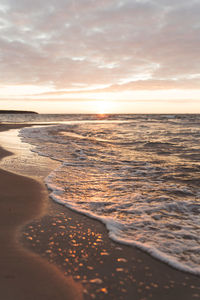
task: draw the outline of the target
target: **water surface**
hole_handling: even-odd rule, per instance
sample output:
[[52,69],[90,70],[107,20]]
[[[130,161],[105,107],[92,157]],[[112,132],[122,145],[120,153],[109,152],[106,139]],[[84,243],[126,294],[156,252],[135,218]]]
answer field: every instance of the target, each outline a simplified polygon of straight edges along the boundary
[[39,116],[40,120],[60,123],[56,125],[21,129],[20,135],[24,141],[32,145],[32,150],[39,154],[60,162],[60,166],[51,172],[46,179],[47,186],[51,191],[51,197],[56,201],[66,206],[100,220],[106,224],[111,238],[120,242],[136,246],[177,268],[200,275],[200,192],[199,188],[200,170],[200,115],[116,115],[101,119],[93,115],[67,115],[53,116]]

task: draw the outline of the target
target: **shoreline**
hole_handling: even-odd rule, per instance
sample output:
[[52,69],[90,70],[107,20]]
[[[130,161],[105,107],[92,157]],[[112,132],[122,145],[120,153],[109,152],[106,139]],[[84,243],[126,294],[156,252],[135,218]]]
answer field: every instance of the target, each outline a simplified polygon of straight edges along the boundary
[[[0,176],[6,180],[8,188],[7,190],[5,182],[1,181],[1,199],[8,197],[12,198],[11,202],[2,203],[3,209],[0,213],[5,222],[1,228],[1,239],[4,235],[3,245],[14,245],[14,250],[10,252],[9,257],[12,258],[12,262],[16,260],[15,253],[19,256],[21,261],[26,260],[25,268],[20,272],[21,264],[16,262],[16,272],[30,275],[30,268],[34,266],[34,271],[40,275],[42,269],[47,268],[49,281],[53,285],[56,296],[35,297],[34,299],[69,299],[66,297],[58,296],[59,291],[66,289],[66,281],[69,286],[75,285],[71,290],[79,290],[79,296],[70,295],[70,299],[81,299],[81,288],[83,284],[85,294],[84,299],[153,299],[164,299],[169,300],[178,298],[187,300],[200,298],[200,278],[174,269],[136,248],[116,243],[109,239],[107,231],[103,224],[66,208],[48,199],[44,200],[48,203],[48,209],[45,214],[41,215],[44,210],[41,199],[48,198],[48,193],[46,187],[29,178],[1,170]],[[4,299],[32,299],[27,295],[32,290],[36,291],[32,281],[26,291],[22,289],[20,281],[9,272],[5,275],[5,270],[12,270],[8,259],[3,261],[1,254],[1,280],[0,285],[5,290],[6,285],[10,294],[12,284],[15,290],[13,298],[4,291]],[[15,241],[13,234],[18,225],[12,219],[12,231],[8,224],[8,218],[13,210],[15,212],[16,220],[26,224],[20,231],[18,238],[21,242]],[[15,209],[15,199],[24,198],[24,202],[20,206],[20,212]],[[9,185],[13,187],[11,195],[7,195]],[[7,150],[2,150],[2,155],[12,155]],[[4,255],[7,255],[8,248],[4,248]],[[30,198],[28,203],[33,205],[27,207],[27,198]],[[35,192],[30,197],[30,189]],[[28,287],[28,277],[24,275]],[[23,293],[17,298],[17,292]],[[66,294],[72,292],[69,288]],[[36,278],[40,287],[41,282]],[[6,125],[4,129],[11,127]],[[23,124],[20,128],[27,125]],[[35,205],[37,200],[37,208]]]
[[[0,169],[0,228],[0,280],[1,298],[5,300],[15,300],[56,299],[83,299],[82,294],[82,289],[81,285],[77,283],[70,277],[66,277],[56,267],[32,252],[24,248],[19,241],[19,234],[23,225],[44,213],[44,207],[41,198],[48,197],[48,193],[40,183],[30,178],[16,174]],[[0,159],[12,154],[12,153],[0,147]],[[10,130],[13,126],[8,127]]]

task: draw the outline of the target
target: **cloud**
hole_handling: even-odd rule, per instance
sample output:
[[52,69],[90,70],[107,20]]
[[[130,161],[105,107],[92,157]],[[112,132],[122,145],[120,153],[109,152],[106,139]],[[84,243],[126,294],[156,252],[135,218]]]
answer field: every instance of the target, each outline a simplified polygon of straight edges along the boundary
[[200,73],[200,58],[199,54],[200,44],[200,1],[170,0],[143,0],[139,1],[133,0],[56,0],[49,0],[48,4],[44,1],[36,0],[31,2],[23,0],[2,0],[0,6],[0,78],[1,84],[24,84],[47,85],[55,89],[90,88],[99,85],[109,85],[111,91],[138,89],[160,89],[185,88],[194,89],[198,88],[198,77]]

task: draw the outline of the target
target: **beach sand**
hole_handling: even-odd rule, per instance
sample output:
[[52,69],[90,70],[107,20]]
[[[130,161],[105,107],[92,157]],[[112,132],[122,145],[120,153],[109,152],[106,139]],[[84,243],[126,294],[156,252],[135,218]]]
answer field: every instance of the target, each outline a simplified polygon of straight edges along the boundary
[[[54,266],[38,256],[22,247],[18,241],[19,230],[20,226],[44,212],[44,203],[40,200],[46,196],[46,190],[37,182],[31,179],[4,171],[0,170],[0,246],[0,299],[5,300],[14,300],[59,299],[82,299],[82,289],[80,283],[75,283],[71,277],[67,278]],[[0,151],[0,158],[12,154],[1,148]]]
[[[33,179],[0,170],[0,177],[0,221],[1,225],[0,230],[0,299],[6,300],[41,299],[106,299],[145,300],[152,299],[173,300],[181,299],[185,300],[200,299],[200,278],[174,269],[143,252],[135,248],[116,243],[109,239],[105,226],[99,222],[65,208],[49,199],[46,187]],[[7,151],[1,149],[0,156],[10,155]],[[10,125],[5,125],[0,130],[7,130]]]

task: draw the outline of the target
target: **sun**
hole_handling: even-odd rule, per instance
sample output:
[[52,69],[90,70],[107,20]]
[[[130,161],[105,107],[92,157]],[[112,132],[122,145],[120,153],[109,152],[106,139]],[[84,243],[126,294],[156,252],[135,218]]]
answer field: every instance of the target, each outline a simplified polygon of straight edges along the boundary
[[112,113],[113,107],[113,103],[111,101],[107,101],[104,100],[100,101],[95,101],[94,105],[96,106],[94,108],[96,113],[100,115],[109,114],[107,113]]

